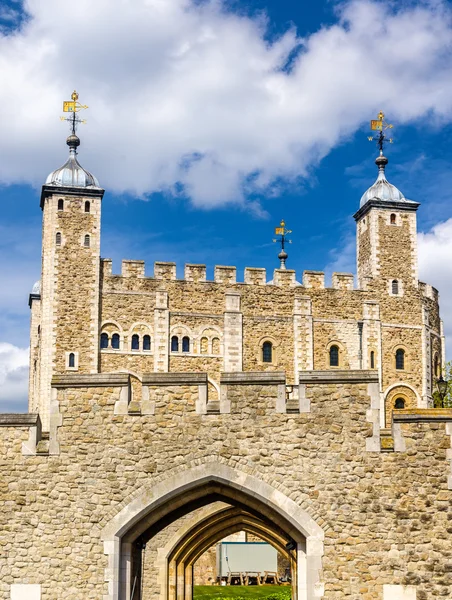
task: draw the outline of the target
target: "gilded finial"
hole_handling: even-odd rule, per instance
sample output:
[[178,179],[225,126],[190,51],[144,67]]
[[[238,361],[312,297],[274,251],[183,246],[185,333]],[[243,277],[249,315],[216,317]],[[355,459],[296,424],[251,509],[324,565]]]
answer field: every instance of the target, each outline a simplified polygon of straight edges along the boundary
[[280,269],[286,269],[286,262],[288,255],[285,250],[285,243],[292,243],[291,240],[287,239],[287,235],[291,234],[293,231],[286,229],[284,220],[281,220],[279,227],[275,227],[275,235],[280,237],[273,239],[273,243],[279,243],[281,246],[281,251],[278,255],[280,262]]
[[377,131],[380,133],[377,135],[368,137],[368,141],[376,141],[378,147],[380,151],[380,155],[383,155],[383,150],[385,142],[393,143],[393,138],[389,138],[385,135],[384,131],[393,128],[393,125],[386,122],[384,112],[380,111],[376,120],[371,120],[370,125],[372,131]]

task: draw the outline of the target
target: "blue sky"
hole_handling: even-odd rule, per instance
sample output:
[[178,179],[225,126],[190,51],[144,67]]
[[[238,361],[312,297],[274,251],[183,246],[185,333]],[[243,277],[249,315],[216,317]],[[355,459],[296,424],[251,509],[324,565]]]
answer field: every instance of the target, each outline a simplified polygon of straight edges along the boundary
[[30,0],[25,6],[15,1],[0,4],[0,77],[7,82],[0,91],[0,189],[2,208],[0,227],[0,359],[0,410],[25,410],[26,361],[28,341],[28,293],[40,274],[41,212],[39,206],[40,187],[49,172],[65,162],[67,126],[59,121],[62,101],[77,87],[82,102],[88,104],[87,124],[80,128],[80,163],[96,174],[106,191],[103,204],[102,256],[113,258],[113,270],[119,272],[121,258],[145,259],[149,276],[155,260],[175,261],[182,277],[184,262],[206,263],[211,277],[215,264],[237,265],[240,280],[245,266],[277,267],[277,249],[272,241],[274,227],[282,217],[293,231],[287,267],[296,269],[299,279],[304,269],[355,271],[354,215],[361,196],[376,178],[375,145],[367,140],[369,120],[382,108],[394,126],[395,144],[388,148],[388,177],[408,198],[422,202],[418,215],[421,278],[439,287],[446,330],[452,334],[452,253],[451,162],[452,107],[451,6],[440,2],[354,2],[267,0],[216,2],[184,0],[137,0],[128,4],[117,0],[79,1],[75,17],[63,2]]

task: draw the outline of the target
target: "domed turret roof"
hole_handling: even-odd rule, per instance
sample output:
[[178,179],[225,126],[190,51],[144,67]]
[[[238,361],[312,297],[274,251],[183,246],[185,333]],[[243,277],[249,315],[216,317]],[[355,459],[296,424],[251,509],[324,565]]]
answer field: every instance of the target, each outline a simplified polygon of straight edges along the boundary
[[41,281],[39,280],[35,282],[32,288],[31,294],[36,295],[40,295],[41,293]]
[[67,144],[70,149],[69,158],[63,166],[49,174],[46,180],[46,185],[54,185],[59,187],[100,188],[99,183],[96,177],[84,169],[77,160],[77,148],[80,144],[80,140],[75,134],[71,134],[67,139]]
[[377,180],[375,182],[363,195],[360,202],[360,207],[363,207],[369,200],[376,200],[392,202],[405,202],[410,203],[411,201],[406,199],[402,192],[392,184],[390,184],[386,178],[385,171],[385,167],[389,160],[381,154],[375,161],[379,169]]

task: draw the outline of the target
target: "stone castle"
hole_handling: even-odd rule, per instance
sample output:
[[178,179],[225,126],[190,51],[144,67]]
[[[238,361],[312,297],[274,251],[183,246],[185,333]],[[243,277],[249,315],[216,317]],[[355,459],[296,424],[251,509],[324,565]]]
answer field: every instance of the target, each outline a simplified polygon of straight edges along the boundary
[[246,267],[243,282],[238,282],[234,266],[215,266],[214,281],[207,281],[205,265],[186,264],[184,280],[177,280],[175,263],[156,262],[152,276],[147,276],[144,261],[124,259],[120,276],[113,273],[111,260],[100,258],[101,209],[104,192],[97,180],[77,162],[78,136],[68,137],[69,160],[47,178],[40,197],[43,214],[42,275],[30,294],[31,322],[29,413],[0,415],[0,600],[192,600],[194,564],[218,541],[241,530],[273,545],[292,566],[292,600],[425,600],[452,597],[452,409],[433,409],[432,394],[445,359],[437,290],[417,279],[416,213],[419,206],[386,180],[384,154],[377,157],[378,178],[363,196],[355,218],[357,229],[357,287],[352,274],[334,272],[330,288],[321,272],[305,271],[299,283],[295,272],[281,267],[268,276],[264,268]]

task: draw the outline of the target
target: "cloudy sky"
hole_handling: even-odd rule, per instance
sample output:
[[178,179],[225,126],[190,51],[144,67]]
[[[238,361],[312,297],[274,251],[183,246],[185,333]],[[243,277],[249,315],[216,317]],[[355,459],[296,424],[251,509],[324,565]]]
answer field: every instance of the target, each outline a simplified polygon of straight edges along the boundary
[[452,340],[452,206],[451,202],[452,72],[452,4],[438,0],[356,1],[234,0],[80,0],[74,5],[56,0],[2,1],[0,7],[0,188],[2,208],[0,236],[0,411],[25,411],[28,332],[28,293],[40,274],[40,227],[39,190],[49,172],[65,162],[67,126],[59,120],[62,102],[76,88],[89,108],[84,116],[89,122],[81,128],[80,162],[97,176],[104,189],[102,255],[114,259],[114,271],[119,272],[121,258],[146,259],[148,275],[155,260],[176,261],[181,275],[184,262],[206,262],[210,276],[215,264],[275,268],[277,251],[272,242],[273,227],[284,217],[293,233],[288,265],[300,274],[305,269],[355,271],[353,212],[358,208],[360,196],[376,177],[375,146],[367,141],[369,120],[382,108],[394,126],[395,144],[388,149],[388,178],[409,198],[423,203],[418,213],[420,277],[439,288],[446,331]]

